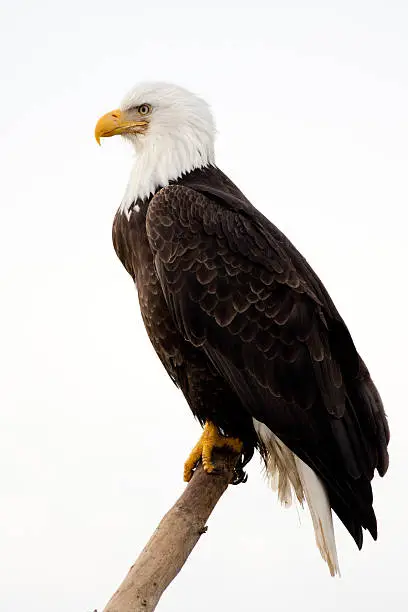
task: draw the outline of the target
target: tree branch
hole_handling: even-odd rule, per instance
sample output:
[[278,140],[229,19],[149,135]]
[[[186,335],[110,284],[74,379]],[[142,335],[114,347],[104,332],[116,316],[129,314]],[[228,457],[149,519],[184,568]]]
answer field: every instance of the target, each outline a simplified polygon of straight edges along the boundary
[[216,504],[231,482],[238,456],[226,451],[215,451],[213,457],[217,474],[207,474],[200,464],[180,498],[164,517],[126,577],[105,608],[103,612],[152,612],[156,607],[163,592],[180,571],[202,534],[207,531],[206,523]]

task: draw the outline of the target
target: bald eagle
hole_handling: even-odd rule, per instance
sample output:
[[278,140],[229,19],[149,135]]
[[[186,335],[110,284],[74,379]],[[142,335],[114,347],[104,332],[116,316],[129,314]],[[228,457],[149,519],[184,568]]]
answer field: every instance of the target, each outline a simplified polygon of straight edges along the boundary
[[387,471],[389,431],[381,399],[343,321],[321,281],[288,239],[266,218],[249,201],[215,164],[214,149],[215,126],[209,107],[202,99],[178,86],[161,83],[146,83],[136,86],[123,100],[120,108],[104,115],[96,124],[95,139],[121,134],[133,144],[137,156],[128,185],[113,225],[113,244],[118,256],[137,287],[142,317],[152,345],[174,383],[181,389],[191,409],[205,429],[185,465],[184,478],[188,482],[199,460],[209,474],[214,469],[210,456],[214,447],[227,446],[241,454],[234,479],[237,483],[245,479],[243,468],[256,450],[260,452],[282,503],[289,504],[293,495],[309,506],[319,549],[333,576],[339,571],[331,512],[332,508],[361,549],[364,528],[376,539],[377,531],[371,484],[375,469],[382,476]]

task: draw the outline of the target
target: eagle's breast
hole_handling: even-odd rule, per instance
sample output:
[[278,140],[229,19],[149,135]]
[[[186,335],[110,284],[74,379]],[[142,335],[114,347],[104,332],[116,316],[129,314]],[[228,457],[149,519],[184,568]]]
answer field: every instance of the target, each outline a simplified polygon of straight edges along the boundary
[[148,239],[146,229],[146,217],[150,199],[137,203],[131,208],[129,214],[119,210],[116,215],[113,227],[113,241],[116,252],[127,270],[131,275],[136,285],[142,318],[151,343],[172,378],[176,378],[176,370],[183,360],[183,339],[175,327],[166,303],[154,263],[153,256]]

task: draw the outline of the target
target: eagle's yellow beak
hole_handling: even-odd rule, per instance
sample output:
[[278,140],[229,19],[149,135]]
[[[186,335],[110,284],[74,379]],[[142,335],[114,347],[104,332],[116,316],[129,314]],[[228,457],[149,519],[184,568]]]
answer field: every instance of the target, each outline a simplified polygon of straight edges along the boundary
[[99,145],[101,137],[109,137],[120,134],[129,133],[137,133],[142,132],[144,127],[149,123],[146,121],[135,121],[129,120],[126,112],[116,109],[102,116],[98,121],[95,128],[95,138]]

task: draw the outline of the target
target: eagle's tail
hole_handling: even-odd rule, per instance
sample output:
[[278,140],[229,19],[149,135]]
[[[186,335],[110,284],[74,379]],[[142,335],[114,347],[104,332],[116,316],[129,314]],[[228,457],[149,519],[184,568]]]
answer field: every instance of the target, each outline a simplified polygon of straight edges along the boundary
[[331,576],[340,575],[335,539],[331,509],[327,494],[323,484],[314,471],[301,460],[265,425],[254,419],[254,426],[264,450],[267,476],[273,489],[277,490],[279,499],[284,506],[290,506],[292,502],[292,490],[302,506],[305,499],[309,507],[315,533],[316,542],[322,557],[327,562]]
[[311,468],[295,455],[295,461],[298,468],[299,477],[302,484],[304,495],[308,504],[315,532],[316,542],[322,557],[327,562],[331,576],[340,575],[332,517],[332,513],[327,493],[320,479]]

